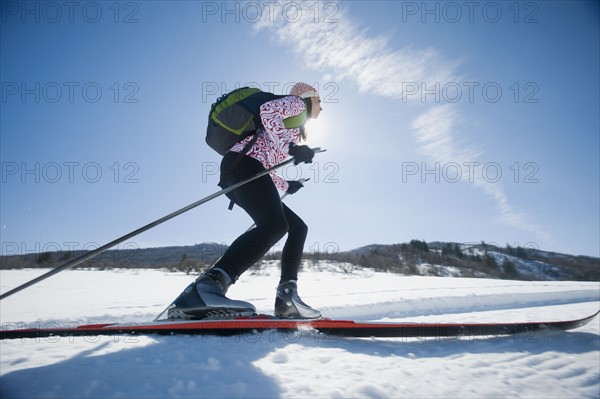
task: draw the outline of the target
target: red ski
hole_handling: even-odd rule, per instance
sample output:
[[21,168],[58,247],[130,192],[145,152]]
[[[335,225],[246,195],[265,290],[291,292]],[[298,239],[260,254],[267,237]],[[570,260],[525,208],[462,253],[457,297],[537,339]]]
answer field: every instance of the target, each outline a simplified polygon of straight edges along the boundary
[[187,321],[164,320],[149,323],[129,324],[91,324],[74,327],[48,326],[38,326],[26,328],[20,324],[5,323],[0,331],[0,339],[31,338],[59,336],[126,335],[148,335],[152,334],[171,335],[177,334],[200,335],[222,335],[253,334],[272,330],[288,332],[301,331],[311,331],[335,336],[354,337],[459,337],[507,335],[540,331],[556,330],[563,331],[578,328],[592,321],[600,312],[581,319],[563,321],[500,323],[454,323],[364,322],[326,319],[314,320],[290,320],[278,319],[265,315],[227,320],[209,320]]

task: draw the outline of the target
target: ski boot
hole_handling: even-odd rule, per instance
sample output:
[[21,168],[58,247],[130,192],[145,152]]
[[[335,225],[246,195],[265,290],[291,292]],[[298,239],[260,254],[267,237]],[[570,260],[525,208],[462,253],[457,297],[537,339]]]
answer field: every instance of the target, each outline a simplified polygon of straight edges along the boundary
[[229,299],[225,295],[231,283],[231,279],[225,272],[220,269],[210,269],[201,275],[180,294],[168,309],[168,319],[181,319],[188,320],[211,319],[228,319],[240,316],[251,316],[257,313],[254,306],[247,302]]
[[301,319],[316,319],[321,318],[321,312],[304,303],[298,295],[297,283],[294,279],[287,282],[280,284],[277,288],[274,317],[278,318]]

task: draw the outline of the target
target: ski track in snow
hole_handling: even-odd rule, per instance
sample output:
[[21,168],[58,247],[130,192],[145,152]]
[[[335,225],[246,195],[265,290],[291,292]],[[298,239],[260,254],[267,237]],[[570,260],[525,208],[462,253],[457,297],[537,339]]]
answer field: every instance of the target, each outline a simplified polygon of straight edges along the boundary
[[[338,338],[304,330],[294,333],[266,332],[230,337],[202,336],[126,336],[56,337],[2,341],[0,345],[0,398],[58,397],[63,398],[241,397],[282,398],[320,397],[337,398],[421,397],[426,398],[456,397],[471,398],[525,397],[545,398],[600,397],[600,319],[596,318],[586,326],[564,333],[542,332],[509,336],[447,338]],[[537,321],[581,318],[600,309],[600,283],[555,281],[543,282],[402,276],[361,270],[346,274],[332,270],[318,271],[308,268],[300,276],[300,294],[306,302],[320,309],[329,317],[363,320],[422,322],[488,322]],[[153,270],[128,270],[94,271],[77,270],[64,272],[0,302],[0,315],[3,327],[65,325],[108,322],[133,323],[152,320],[195,277]],[[227,293],[232,297],[252,301],[260,312],[271,313],[278,274],[276,264],[244,277]],[[4,292],[45,272],[41,270],[0,271],[0,290]]]

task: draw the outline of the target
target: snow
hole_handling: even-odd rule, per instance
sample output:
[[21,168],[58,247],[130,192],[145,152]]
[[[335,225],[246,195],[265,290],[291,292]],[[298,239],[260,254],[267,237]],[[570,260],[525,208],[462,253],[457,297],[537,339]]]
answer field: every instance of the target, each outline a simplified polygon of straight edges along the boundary
[[[323,397],[330,398],[427,397],[495,398],[502,397],[553,398],[600,398],[600,321],[597,317],[589,325],[567,332],[541,332],[511,336],[432,338],[338,338],[304,330],[293,333],[266,332],[230,337],[204,336],[119,336],[65,337],[7,340],[0,342],[0,397],[5,398],[58,397],[62,398],[243,397],[278,398]],[[351,270],[323,262],[315,265],[307,262],[300,278],[300,294],[306,302],[320,309],[326,316],[362,320],[427,322],[489,322],[536,321],[582,318],[600,309],[600,282],[526,281],[408,276],[374,272],[357,268]],[[152,320],[195,276],[156,270],[74,270],[61,273],[0,302],[0,319],[4,328],[110,322],[137,323]],[[246,273],[227,295],[253,302],[261,313],[271,313],[278,276],[277,263],[268,263],[261,269]],[[2,293],[48,270],[1,270]]]

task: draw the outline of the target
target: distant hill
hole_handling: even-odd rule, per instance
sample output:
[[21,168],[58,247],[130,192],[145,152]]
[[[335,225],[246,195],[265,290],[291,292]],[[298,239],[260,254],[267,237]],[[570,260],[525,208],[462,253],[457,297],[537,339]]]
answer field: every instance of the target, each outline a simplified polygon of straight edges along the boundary
[[[343,264],[343,270],[351,271],[353,265],[376,270],[411,275],[445,276],[452,277],[473,277],[530,280],[600,281],[600,258],[585,256],[577,256],[521,247],[500,247],[482,242],[478,244],[465,244],[449,242],[427,242],[413,239],[411,242],[389,245],[374,244],[348,251],[337,253],[306,253],[304,257],[306,261],[317,261],[326,260]],[[79,268],[159,268],[196,273],[213,264],[224,252],[228,246],[215,243],[202,243],[195,245],[136,249],[110,250],[82,264]],[[83,254],[82,251],[64,251],[5,256],[0,256],[0,269],[42,268],[57,267]],[[278,260],[279,254],[275,253],[269,256]]]
[[561,280],[584,281],[600,281],[600,258],[585,256],[577,256],[545,251],[533,248],[511,247],[500,247],[484,243],[476,244],[465,244],[449,242],[426,242],[413,239],[410,243],[387,245],[374,244],[349,251],[324,257],[323,259],[343,261],[378,270],[395,272],[410,275],[422,275],[497,278],[529,280]]
[[[84,263],[79,267],[86,268],[92,267],[99,268],[177,268],[187,265],[192,267],[199,268],[213,263],[223,254],[227,247],[226,245],[214,243],[203,243],[189,246],[178,246],[109,250]],[[64,251],[60,252],[31,253],[22,255],[0,256],[0,269],[40,268],[55,267],[65,263],[84,254],[84,251]]]

